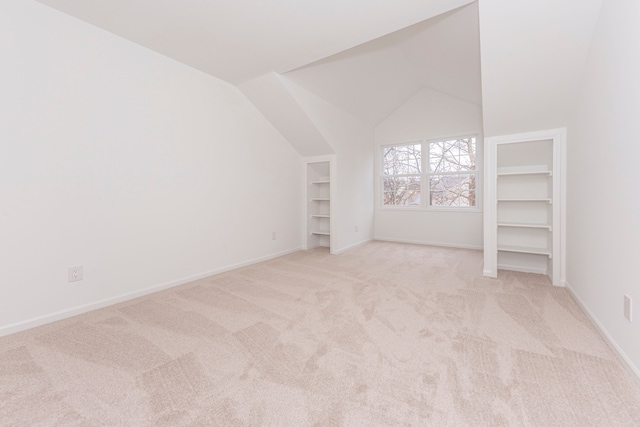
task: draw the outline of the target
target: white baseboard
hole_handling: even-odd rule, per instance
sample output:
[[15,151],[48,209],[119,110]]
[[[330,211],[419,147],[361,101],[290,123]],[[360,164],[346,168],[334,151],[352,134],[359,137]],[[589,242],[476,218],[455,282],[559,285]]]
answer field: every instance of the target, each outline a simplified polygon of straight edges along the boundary
[[493,278],[497,278],[497,274],[496,272],[491,270],[483,269],[483,276],[486,277]]
[[321,247],[329,247],[325,245],[316,244],[314,245],[310,245],[303,249],[306,250],[310,250],[315,249]]
[[0,337],[12,334],[43,325],[116,304],[180,285],[228,271],[262,262],[302,250],[302,248],[298,247],[261,257],[194,275],[184,278],[164,283],[129,293],[114,297],[105,299],[73,308],[60,311],[15,323],[0,327]]
[[407,239],[402,239],[387,237],[375,236],[373,240],[380,241],[384,241],[398,243],[416,244],[421,245],[431,246],[446,247],[466,249],[479,250],[484,250],[483,246],[470,245],[462,244],[457,244],[437,242],[423,241],[415,241]]
[[622,364],[632,375],[632,376],[640,387],[640,370],[626,354],[604,327],[593,313],[571,286],[568,281],[564,280],[564,285],[574,299],[582,309],[603,338],[614,352]]
[[499,263],[497,267],[498,269],[507,270],[520,272],[527,273],[531,273],[538,274],[547,275],[547,273],[546,269],[542,269],[533,267],[525,267],[517,265],[500,264]]
[[374,240],[370,238],[369,238],[348,246],[346,247],[331,251],[332,254],[341,254],[360,246],[362,246]]

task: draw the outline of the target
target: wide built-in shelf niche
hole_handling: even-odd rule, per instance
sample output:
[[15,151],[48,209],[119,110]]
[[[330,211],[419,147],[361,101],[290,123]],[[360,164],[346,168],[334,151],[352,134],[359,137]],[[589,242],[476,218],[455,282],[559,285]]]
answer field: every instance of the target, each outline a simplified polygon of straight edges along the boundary
[[496,227],[498,252],[497,256],[498,268],[550,274],[553,265],[549,261],[553,256],[552,239],[552,212],[551,205],[553,201],[552,176],[553,158],[553,140],[540,140],[497,145],[497,215],[498,219]]
[[330,161],[318,161],[306,163],[306,191],[307,201],[306,236],[306,248],[309,249],[320,246],[327,247],[331,247],[331,166]]
[[[545,274],[551,278],[554,284],[560,284],[559,272],[560,268],[560,204],[562,200],[560,196],[560,148],[564,141],[564,130],[553,130],[526,134],[489,138],[486,145],[487,189],[486,194],[488,201],[485,216],[485,275],[496,277],[498,269],[504,269]],[[547,136],[539,138],[535,136]]]

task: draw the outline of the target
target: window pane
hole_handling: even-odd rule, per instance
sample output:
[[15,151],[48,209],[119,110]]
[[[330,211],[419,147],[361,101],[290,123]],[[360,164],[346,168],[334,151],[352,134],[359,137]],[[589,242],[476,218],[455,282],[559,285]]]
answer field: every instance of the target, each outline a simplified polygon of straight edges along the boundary
[[430,143],[429,162],[430,172],[434,173],[449,172],[472,171],[476,169],[476,142],[475,138],[464,138],[460,139],[432,142]]
[[383,201],[384,205],[395,205],[420,206],[420,175],[415,176],[403,177],[387,177],[383,178]]
[[472,207],[476,206],[476,178],[475,174],[454,174],[452,175],[434,175],[430,177],[430,206],[453,207]]
[[421,144],[413,144],[409,145],[403,145],[399,146],[383,147],[383,175],[396,175],[417,174],[421,173]]

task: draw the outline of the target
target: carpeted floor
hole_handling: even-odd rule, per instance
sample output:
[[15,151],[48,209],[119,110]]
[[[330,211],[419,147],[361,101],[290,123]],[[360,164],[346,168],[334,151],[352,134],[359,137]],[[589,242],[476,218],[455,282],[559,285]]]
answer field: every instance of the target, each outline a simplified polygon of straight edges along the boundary
[[376,242],[333,257],[324,248],[298,253],[202,280],[0,339],[0,426],[376,426],[381,425],[488,426],[640,426],[640,390],[564,288],[551,287],[545,277],[503,271],[497,280],[482,277],[482,252],[466,250]]

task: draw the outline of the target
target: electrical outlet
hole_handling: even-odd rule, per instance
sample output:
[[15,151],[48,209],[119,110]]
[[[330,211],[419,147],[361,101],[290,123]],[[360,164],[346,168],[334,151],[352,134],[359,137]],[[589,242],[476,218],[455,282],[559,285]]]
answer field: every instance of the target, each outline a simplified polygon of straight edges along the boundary
[[632,320],[632,299],[628,295],[624,295],[624,316],[630,323]]
[[276,240],[277,237],[276,232],[272,232],[272,240]]
[[358,231],[358,227],[356,224],[355,229],[356,234]]
[[83,280],[83,267],[81,266],[76,266],[74,267],[69,267],[68,270],[68,282],[72,282],[79,281]]

